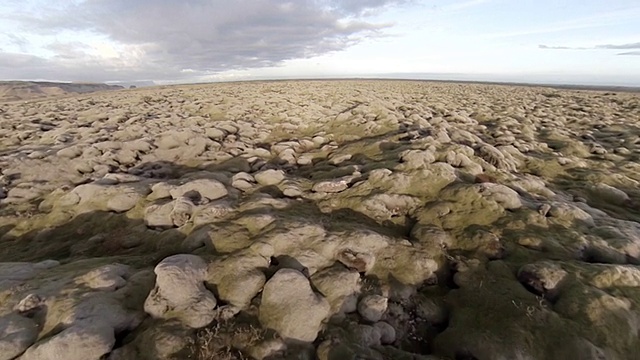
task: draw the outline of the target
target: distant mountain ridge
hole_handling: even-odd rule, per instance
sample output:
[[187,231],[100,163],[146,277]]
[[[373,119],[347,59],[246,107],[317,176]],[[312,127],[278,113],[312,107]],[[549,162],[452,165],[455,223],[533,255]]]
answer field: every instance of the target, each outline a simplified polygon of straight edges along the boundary
[[51,82],[27,81],[0,81],[0,102],[36,99],[57,96],[61,96],[94,92],[101,91],[120,90],[125,88],[123,86],[115,85],[110,85],[99,83],[73,83]]

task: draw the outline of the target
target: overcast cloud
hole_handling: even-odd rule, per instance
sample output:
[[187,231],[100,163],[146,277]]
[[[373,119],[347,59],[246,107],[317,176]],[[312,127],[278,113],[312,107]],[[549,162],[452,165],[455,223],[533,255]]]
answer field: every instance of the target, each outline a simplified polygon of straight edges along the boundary
[[130,80],[176,80],[201,76],[227,70],[272,66],[280,64],[285,60],[307,58],[342,50],[371,37],[381,36],[393,25],[367,22],[367,13],[407,2],[406,0],[367,0],[363,1],[313,0],[280,1],[276,0],[184,0],[178,1],[156,0],[89,0],[76,5],[62,6],[56,5],[36,13],[24,10],[13,14],[12,19],[19,21],[21,30],[44,36],[54,33],[72,33],[89,34],[93,37],[103,36],[104,42],[97,46],[58,36],[56,40],[43,47],[53,55],[47,56],[28,55],[6,52],[0,54],[0,78],[42,78],[68,80],[73,79],[89,81]]
[[133,82],[151,80],[160,83],[185,83],[207,81],[291,78],[355,77],[375,77],[386,73],[405,78],[411,74],[460,74],[468,79],[514,79],[520,82],[566,82],[588,84],[640,85],[640,69],[636,59],[640,52],[640,5],[637,0],[582,0],[579,7],[555,0],[518,1],[496,0],[59,0],[0,0],[0,79],[48,80],[53,81]]

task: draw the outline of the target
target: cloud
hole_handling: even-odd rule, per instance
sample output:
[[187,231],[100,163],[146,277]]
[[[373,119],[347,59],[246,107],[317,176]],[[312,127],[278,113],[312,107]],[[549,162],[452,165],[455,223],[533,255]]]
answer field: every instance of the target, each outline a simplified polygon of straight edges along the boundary
[[328,2],[329,6],[342,11],[344,14],[355,15],[353,14],[368,15],[373,11],[393,5],[402,5],[414,2],[414,0],[398,0],[394,1],[390,0],[334,0]]
[[585,48],[579,48],[563,46],[552,46],[542,45],[538,45],[538,48],[542,49],[559,50],[568,50],[583,49],[587,49]]
[[[158,76],[162,79],[171,80],[229,70],[281,65],[286,60],[308,58],[346,49],[367,39],[385,35],[383,31],[393,25],[367,22],[365,16],[369,12],[409,2],[409,0],[298,0],[289,2],[278,0],[186,0],[178,1],[156,0],[88,0],[61,7],[48,8],[39,14],[16,12],[12,18],[23,25],[23,31],[45,36],[54,32],[79,35],[103,40],[102,44],[89,43],[83,39],[66,43],[52,42],[45,49],[55,54],[51,57],[39,58],[52,68],[51,74],[70,79],[75,72],[65,70],[74,66],[97,81],[147,79],[151,76]],[[14,77],[28,75],[30,69],[19,69],[5,62],[6,66],[0,66],[0,77]]]
[[640,55],[640,50],[638,51],[634,51],[619,53],[616,55]]
[[[629,43],[625,44],[619,44],[615,45],[611,44],[597,45],[590,47],[580,47],[558,46],[538,45],[538,48],[542,49],[557,50],[612,50],[610,49],[619,50],[636,49],[640,49],[640,43]],[[620,55],[626,55],[630,53],[628,53],[617,54]]]
[[4,34],[8,40],[10,45],[14,45],[21,49],[21,51],[23,51],[28,47],[29,43],[24,37],[16,34],[7,33],[9,34]]
[[600,49],[615,49],[619,50],[634,49],[640,49],[640,42],[636,42],[638,43],[631,43],[614,45],[610,44],[600,45],[595,46],[595,48]]

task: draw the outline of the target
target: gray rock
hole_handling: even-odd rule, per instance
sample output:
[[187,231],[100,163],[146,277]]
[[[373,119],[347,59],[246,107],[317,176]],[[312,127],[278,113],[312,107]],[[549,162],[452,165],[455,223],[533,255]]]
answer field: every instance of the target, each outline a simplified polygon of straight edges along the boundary
[[[135,183],[124,185],[102,185],[101,180],[93,183],[80,185],[73,189],[71,193],[77,195],[80,199],[74,210],[79,213],[94,211],[111,211],[122,212],[127,211],[134,207],[148,192],[147,186]],[[112,183],[117,180],[114,178],[107,178],[103,181],[107,183]]]
[[401,161],[405,164],[404,168],[405,170],[426,168],[430,164],[434,163],[436,159],[433,151],[429,150],[411,150],[404,152],[401,156]]
[[111,211],[118,212],[125,212],[135,207],[138,202],[142,199],[142,195],[134,191],[128,191],[116,195],[107,201],[107,208]]
[[380,321],[387,309],[388,302],[388,298],[378,295],[367,295],[361,299],[358,305],[357,309],[359,314],[366,320],[372,322],[376,322]]
[[22,283],[33,278],[43,271],[55,267],[59,265],[59,262],[55,260],[46,260],[38,263],[16,262],[0,263],[0,292]]
[[60,157],[71,159],[75,158],[81,155],[82,151],[79,147],[75,146],[69,146],[71,147],[64,148],[58,151],[56,154]]
[[590,189],[595,196],[603,200],[616,205],[622,205],[627,203],[630,199],[628,195],[623,191],[612,186],[602,183],[592,186]]
[[136,152],[132,150],[128,149],[120,149],[116,154],[115,159],[119,164],[124,165],[131,165],[135,164],[138,160],[138,156]]
[[19,359],[22,360],[100,360],[102,356],[110,352],[115,343],[115,338],[113,329],[100,323],[95,324],[86,322],[81,324],[72,326],[64,330],[58,334],[37,343],[29,348]]
[[221,140],[225,138],[226,134],[225,132],[219,129],[215,128],[209,128],[205,130],[205,134],[209,139],[214,140]]
[[215,200],[228,195],[228,191],[223,183],[213,179],[197,179],[174,188],[169,191],[173,199],[179,199],[189,192],[194,191],[198,192],[203,198],[210,200]]
[[519,196],[517,192],[511,189],[506,186],[500,184],[488,183],[475,184],[482,195],[486,198],[494,201],[501,205],[506,209],[514,210],[522,207],[522,203]]
[[262,325],[276,331],[284,338],[307,342],[311,342],[315,340],[323,322],[329,316],[330,305],[325,298],[314,293],[306,277],[298,271],[291,269],[281,269],[264,285],[262,300],[259,311],[259,318]]
[[176,318],[189,327],[196,328],[203,327],[212,322],[215,316],[216,299],[213,294],[206,289],[203,282],[206,276],[207,265],[200,257],[193,255],[181,254],[168,257],[161,261],[154,269],[156,276],[156,285],[145,301],[144,306],[145,311],[156,318]]
[[560,202],[551,202],[551,208],[547,214],[553,222],[555,220],[565,223],[572,223],[576,222],[581,223],[588,226],[594,226],[595,222],[592,216],[588,213],[577,206],[572,204]]
[[116,264],[105,265],[90,271],[81,277],[76,281],[92,289],[106,291],[115,291],[115,290],[123,287],[127,282],[124,278],[129,276],[130,270],[129,266],[115,263]]
[[349,250],[345,250],[337,253],[336,259],[349,268],[354,269],[358,272],[367,272],[372,269],[375,263],[375,255],[368,253],[360,252],[356,252]]
[[186,224],[190,220],[195,207],[191,199],[185,196],[175,200],[173,208],[170,214],[172,221],[175,226],[180,227]]
[[27,314],[33,311],[38,309],[45,304],[46,299],[38,294],[31,293],[26,296],[15,306],[14,305],[14,310],[21,314]]
[[534,291],[539,295],[551,297],[557,295],[559,285],[568,274],[559,264],[544,261],[525,265],[520,268],[517,275],[519,281]]
[[330,164],[337,165],[349,160],[353,157],[352,156],[351,154],[341,154],[339,155],[333,156],[329,161]]
[[192,221],[195,227],[196,226],[212,223],[219,220],[224,218],[230,214],[234,212],[234,208],[231,203],[225,200],[219,200],[200,207],[196,211],[195,209],[192,217]]
[[311,165],[313,162],[313,157],[310,155],[302,155],[296,160],[297,164],[303,166],[307,165]]
[[159,138],[155,141],[155,145],[162,150],[166,150],[178,148],[185,145],[187,139],[180,138],[179,134],[169,134],[171,135],[166,135]]
[[41,151],[32,151],[27,157],[30,159],[42,159],[46,157],[47,155],[45,152]]
[[163,182],[154,184],[151,188],[152,192],[147,196],[147,199],[152,201],[160,199],[169,198],[171,197],[171,191],[175,186]]
[[350,180],[344,179],[338,179],[334,180],[321,181],[313,185],[312,190],[315,192],[334,193],[342,192],[348,188]]
[[322,270],[314,274],[311,278],[312,284],[324,295],[331,305],[331,311],[333,314],[338,313],[348,313],[356,311],[357,300],[361,285],[360,275],[357,271],[347,269],[341,266],[336,266]]
[[385,345],[394,343],[396,339],[396,331],[391,325],[386,322],[378,322],[374,324],[374,326],[380,334],[380,340],[381,344]]
[[156,205],[158,204],[151,205],[145,209],[144,219],[145,223],[148,227],[159,228],[170,228],[174,226],[173,220],[171,216],[171,212],[173,211],[174,203],[170,202],[160,205]]
[[272,185],[276,185],[284,180],[285,176],[284,172],[281,170],[268,169],[270,170],[265,170],[258,173],[254,176],[256,181],[261,185],[266,186]]
[[11,313],[0,317],[0,360],[12,360],[23,352],[36,341],[39,330],[36,323],[32,320],[14,313]]
[[247,173],[243,172],[239,172],[232,177],[232,186],[237,189],[244,191],[251,189],[254,185],[255,181],[254,177]]
[[133,359],[140,360],[172,360],[176,359],[175,354],[192,344],[192,329],[183,326],[178,320],[169,320],[145,329],[131,342],[113,351],[107,360],[129,360]]
[[266,281],[266,276],[262,270],[270,266],[270,257],[274,255],[274,250],[271,245],[260,242],[255,242],[247,248],[243,249],[224,259],[213,263],[209,267],[207,281],[215,285],[218,291],[219,298],[238,310],[246,308],[263,287]]
[[601,289],[606,289],[614,287],[636,288],[640,287],[640,270],[637,266],[613,265],[601,265],[598,272],[593,275],[590,281],[592,285]]
[[7,192],[5,201],[13,203],[26,202],[36,199],[42,195],[44,191],[34,184],[22,183],[17,186],[11,189]]
[[136,140],[134,140],[125,142],[122,144],[122,148],[136,152],[146,153],[152,150],[153,146],[148,142],[144,140],[140,139]]
[[111,185],[116,184],[135,183],[140,181],[143,179],[135,175],[120,173],[110,173],[103,176],[103,178],[97,181],[102,184]]
[[541,215],[546,217],[549,212],[551,209],[551,205],[544,203],[545,204],[541,204],[538,208],[538,211]]

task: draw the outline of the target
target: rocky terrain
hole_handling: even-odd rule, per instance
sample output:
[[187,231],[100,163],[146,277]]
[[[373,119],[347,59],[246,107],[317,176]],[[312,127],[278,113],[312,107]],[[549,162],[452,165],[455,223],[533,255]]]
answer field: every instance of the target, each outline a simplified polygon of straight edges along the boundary
[[183,86],[110,92],[25,103],[0,103],[0,360],[251,359],[430,359],[635,359],[640,348],[640,95],[507,86],[396,81],[287,81]]
[[21,101],[50,97],[56,97],[101,91],[118,90],[124,89],[122,86],[101,84],[97,83],[67,83],[45,82],[13,81],[0,81],[0,102],[13,101],[23,100]]

